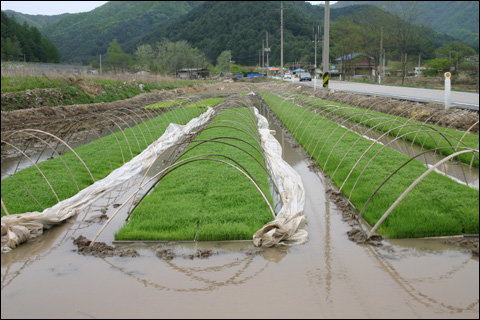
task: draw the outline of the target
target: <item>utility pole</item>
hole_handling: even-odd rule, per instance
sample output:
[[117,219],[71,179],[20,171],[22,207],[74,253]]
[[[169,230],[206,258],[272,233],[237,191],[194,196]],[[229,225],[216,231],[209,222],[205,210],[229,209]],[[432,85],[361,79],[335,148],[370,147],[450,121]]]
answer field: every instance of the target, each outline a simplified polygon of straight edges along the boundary
[[264,41],[262,38],[262,69],[261,67],[262,71],[262,77],[264,73],[265,63],[264,54],[265,50],[264,45]]
[[382,66],[382,62],[383,44],[383,26],[381,29],[380,50],[379,53],[379,66],[378,79],[378,83],[381,84],[381,80]]
[[382,63],[383,61],[382,72],[382,76],[385,77],[385,66],[386,56],[386,52],[384,48],[383,51],[383,56]]
[[316,73],[317,65],[317,44],[319,36],[320,31],[319,30],[319,25],[317,25],[317,29],[315,33],[314,31],[314,38],[315,52],[315,56],[314,73],[314,90],[316,89],[317,71]]
[[325,18],[324,37],[323,58],[323,74],[324,82],[323,87],[327,87],[328,89],[328,82],[329,60],[329,35],[330,13],[330,9],[329,2],[331,1],[325,1]]
[[280,75],[281,77],[281,81],[283,81],[283,75],[284,77],[283,68],[283,1],[281,1],[281,71]]
[[266,33],[266,43],[267,59],[267,80],[268,82],[269,74],[269,53],[270,49],[268,45],[268,30]]
[[261,65],[261,59],[260,56],[261,58],[261,53],[259,50],[259,69]]
[[317,61],[317,35],[318,37],[317,33],[315,33],[314,38],[315,54],[315,60],[314,67],[315,77],[316,79],[316,75]]

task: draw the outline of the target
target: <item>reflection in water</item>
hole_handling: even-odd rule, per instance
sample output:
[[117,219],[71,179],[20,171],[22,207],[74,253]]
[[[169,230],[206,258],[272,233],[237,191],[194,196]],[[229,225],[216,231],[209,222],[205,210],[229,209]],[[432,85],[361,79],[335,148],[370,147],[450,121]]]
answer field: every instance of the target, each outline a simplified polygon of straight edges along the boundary
[[[416,301],[422,304],[430,309],[435,308],[438,313],[443,313],[448,311],[453,314],[456,314],[468,311],[478,311],[479,299],[473,296],[461,295],[467,298],[460,301],[467,307],[460,307],[459,304],[453,305],[448,302],[442,301],[435,297],[440,292],[427,292],[440,283],[446,283],[453,281],[464,279],[466,274],[468,274],[467,265],[471,262],[472,257],[467,255],[463,260],[459,260],[454,264],[434,265],[434,269],[428,267],[429,260],[429,256],[434,250],[428,249],[428,254],[422,253],[416,257],[412,257],[412,251],[406,251],[411,264],[413,260],[418,260],[416,269],[414,274],[409,275],[398,270],[394,265],[401,255],[397,255],[392,259],[386,259],[384,254],[381,249],[370,246],[366,246],[378,262],[397,284]],[[422,248],[425,244],[423,240],[415,241],[410,241],[410,246],[414,248]],[[434,248],[436,243],[431,243]],[[400,260],[407,258],[403,256]],[[449,250],[444,247],[443,250]],[[467,299],[471,299],[469,303]],[[423,247],[424,252],[426,247]],[[440,273],[440,268],[443,268]]]
[[[46,231],[42,236],[31,240],[19,247],[6,254],[2,253],[1,263],[2,269],[5,268],[2,272],[1,288],[3,289],[12,283],[13,280],[20,276],[25,269],[31,266],[36,262],[48,256],[52,252],[69,240],[70,236],[70,229],[73,224],[70,220],[63,224]],[[58,239],[57,243],[54,246],[54,242]]]
[[[261,260],[254,255],[244,252],[238,252],[238,248],[234,248],[234,252],[220,252],[218,257],[213,257],[202,259],[201,263],[188,259],[176,258],[172,260],[162,260],[163,267],[167,267],[171,271],[175,271],[173,275],[164,270],[162,271],[160,276],[167,272],[169,275],[168,279],[164,277],[158,280],[152,280],[159,276],[159,274],[153,275],[143,270],[139,270],[139,264],[134,264],[128,263],[124,266],[119,265],[123,262],[114,261],[108,261],[113,259],[102,258],[112,268],[126,275],[147,286],[151,286],[159,290],[182,292],[192,292],[213,291],[225,286],[236,286],[244,283],[256,277],[268,268],[271,262],[279,263],[286,256],[288,249],[284,248],[268,248],[259,254],[257,254],[265,259]],[[174,276],[176,286],[163,284],[161,282],[169,282]],[[222,246],[223,250],[228,249],[229,243]],[[208,266],[198,267],[199,264],[208,264]],[[214,278],[225,278],[222,280],[217,280]],[[246,245],[252,247],[251,242]],[[143,278],[139,274],[146,274]],[[186,288],[180,288],[183,284]],[[157,271],[161,268],[154,268]],[[224,277],[229,274],[228,278]],[[128,270],[133,267],[133,270]]]
[[[132,179],[103,194],[101,198],[96,200],[83,208],[81,212],[75,216],[58,225],[53,226],[51,229],[45,230],[41,236],[32,239],[22,244],[7,254],[2,253],[1,264],[5,271],[2,270],[2,289],[7,286],[26,268],[32,265],[37,261],[42,260],[74,237],[77,232],[92,232],[92,230],[98,230],[98,223],[87,220],[96,214],[105,213],[114,209],[117,203],[123,200],[126,194],[133,192],[138,187],[138,179]],[[122,222],[120,220],[117,224]]]

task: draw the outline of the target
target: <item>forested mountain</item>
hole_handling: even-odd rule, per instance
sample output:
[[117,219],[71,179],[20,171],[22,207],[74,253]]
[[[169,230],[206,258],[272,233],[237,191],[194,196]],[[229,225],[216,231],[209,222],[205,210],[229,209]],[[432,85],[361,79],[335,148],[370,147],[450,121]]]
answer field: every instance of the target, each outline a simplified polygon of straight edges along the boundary
[[[136,53],[138,48],[145,45],[157,46],[164,38],[171,42],[187,41],[191,50],[199,50],[211,64],[216,64],[216,60],[223,51],[230,51],[232,59],[237,64],[254,66],[259,64],[261,59],[262,40],[267,47],[266,38],[268,32],[269,61],[270,65],[280,65],[280,2],[276,1],[112,1],[89,12],[68,15],[43,27],[40,31],[49,37],[61,52],[63,62],[88,64],[107,53],[107,49],[115,38],[118,49],[130,54]],[[345,50],[352,52],[364,52],[377,58],[382,29],[383,31],[383,47],[392,59],[399,59],[405,52],[410,56],[421,55],[423,60],[434,58],[435,49],[454,40],[450,37],[427,28],[413,27],[411,31],[414,36],[405,48],[399,48],[398,29],[411,24],[374,5],[359,5],[337,8],[333,5],[330,12],[331,22],[330,58],[342,56]],[[324,7],[303,1],[284,1],[284,63],[305,62],[314,63],[314,37],[315,25],[323,31]],[[317,46],[317,63],[321,60],[321,41]],[[144,57],[148,57],[148,51],[143,51]]]
[[[429,27],[438,32],[443,33],[462,41],[473,48],[477,51],[479,50],[479,1],[418,1],[418,10],[419,16],[417,22],[424,26]],[[375,5],[389,12],[394,13],[397,9],[393,1],[339,1],[330,6],[333,8],[343,8],[349,6],[362,4]]]
[[29,26],[26,23],[20,24],[13,18],[9,18],[3,10],[1,13],[1,57],[2,61],[15,61],[42,62],[60,63],[60,54],[58,50],[48,38],[40,33],[40,32],[37,28]]
[[89,63],[91,59],[98,58],[99,54],[106,53],[109,44],[115,37],[121,47],[127,47],[132,42],[154,30],[160,29],[164,26],[173,18],[183,15],[202,2],[200,1],[111,1],[89,12],[75,14],[71,14],[53,23],[46,25],[42,30],[60,50],[64,62],[73,63]]
[[[163,38],[167,38],[172,41],[186,40],[194,46],[202,50],[210,61],[215,61],[222,51],[229,49],[232,53],[232,58],[237,64],[248,65],[258,65],[263,39],[266,47],[266,37],[268,32],[268,44],[271,49],[270,56],[270,64],[279,64],[280,50],[280,3],[272,1],[207,1],[191,11],[184,16],[180,17],[164,28],[150,34],[141,39],[138,43],[153,43],[158,42]],[[312,26],[318,23],[314,18],[309,17],[299,10],[291,9],[284,16],[284,25],[285,61],[299,59],[313,52],[312,33]]]
[[19,24],[23,24],[25,22],[30,26],[37,27],[35,28],[40,29],[46,25],[52,23],[63,18],[70,13],[66,13],[57,15],[33,15],[25,14],[11,10],[4,10],[8,17],[13,17]]
[[[173,41],[186,40],[194,46],[202,50],[210,61],[215,61],[222,51],[229,49],[232,53],[232,60],[239,64],[246,65],[258,65],[259,56],[262,46],[262,40],[266,39],[266,32],[268,32],[270,52],[269,57],[271,65],[280,65],[280,2],[266,1],[207,1],[187,14],[176,19],[167,26],[144,37],[135,44],[159,42],[163,37]],[[314,26],[319,25],[323,28],[324,8],[320,6],[313,6],[307,2],[293,1],[285,1],[284,6],[289,9],[284,10],[284,62],[292,63],[296,61],[314,62]],[[376,26],[370,29],[374,21],[385,21],[385,47],[392,44],[387,41],[387,26],[394,33],[399,33],[392,29],[393,23],[400,21],[396,17],[374,6],[360,6],[332,9],[330,14],[333,32],[334,22],[342,18],[357,23],[364,32],[359,32],[359,36],[364,44],[370,46],[374,44],[376,50],[372,54],[378,54],[377,50],[380,39],[380,27]],[[419,38],[416,43],[417,48],[410,48],[412,53],[417,54],[421,53],[424,58],[433,57],[433,49],[453,40],[451,37],[438,35],[432,30],[425,29],[417,33]],[[340,54],[340,50],[335,50],[335,42],[331,42],[331,55]],[[364,50],[359,44],[351,50]],[[351,33],[347,32],[344,37],[349,37]]]
[[[386,25],[380,26],[387,30],[395,20],[398,20],[398,18],[377,6],[373,6],[368,4],[362,4],[364,1],[358,1],[359,3],[348,6],[340,7],[336,7],[331,6],[330,15],[331,22],[335,22],[343,17],[351,17],[353,22],[360,26],[365,25],[365,20],[370,20],[371,24],[376,21],[380,22],[384,21]],[[428,27],[419,28],[422,37],[431,41],[434,48],[438,48],[447,43],[450,43],[456,39],[443,33],[440,33]],[[292,1],[290,3],[302,9],[306,13],[316,19],[322,20],[322,25],[323,27],[324,6],[312,5],[308,2]],[[386,46],[388,46],[388,41],[386,41]]]

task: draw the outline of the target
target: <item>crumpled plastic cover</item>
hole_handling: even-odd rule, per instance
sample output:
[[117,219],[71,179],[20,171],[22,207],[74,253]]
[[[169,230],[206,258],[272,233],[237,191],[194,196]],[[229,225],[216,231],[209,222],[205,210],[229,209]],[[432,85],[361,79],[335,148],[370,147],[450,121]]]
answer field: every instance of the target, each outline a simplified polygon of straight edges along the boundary
[[267,119],[259,114],[258,110],[254,107],[254,111],[257,121],[266,165],[278,190],[282,206],[281,210],[277,213],[275,220],[268,223],[254,234],[253,241],[255,246],[271,247],[274,246],[286,246],[302,244],[308,240],[308,233],[306,229],[307,222],[303,212],[305,204],[305,193],[302,180],[299,174],[286,162],[282,159],[282,148],[280,144],[272,134],[269,128]]
[[82,190],[74,196],[68,199],[62,201],[51,207],[46,209],[42,212],[32,212],[3,216],[1,219],[1,238],[2,252],[9,252],[19,244],[42,234],[43,230],[60,223],[78,213],[84,208],[100,197],[106,192],[130,179],[150,166],[162,152],[174,145],[182,141],[183,138],[193,133],[201,126],[206,123],[211,119],[215,112],[213,108],[208,107],[207,111],[195,118],[189,121],[186,125],[170,124],[162,136],[129,162],[113,171],[105,178],[96,182],[90,186]]

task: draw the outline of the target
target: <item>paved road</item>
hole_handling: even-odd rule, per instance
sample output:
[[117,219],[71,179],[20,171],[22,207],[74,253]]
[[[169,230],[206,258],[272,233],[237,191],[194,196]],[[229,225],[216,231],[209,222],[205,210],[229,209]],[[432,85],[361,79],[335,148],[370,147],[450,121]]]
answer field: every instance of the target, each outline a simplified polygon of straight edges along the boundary
[[[329,89],[353,92],[361,94],[383,96],[397,99],[401,99],[413,101],[428,102],[432,102],[442,104],[445,102],[445,92],[442,90],[403,87],[379,85],[341,81],[340,81],[329,81]],[[451,102],[452,106],[457,106],[464,109],[479,110],[479,93],[472,93],[452,91],[451,94]],[[300,84],[314,87],[314,82],[305,81]],[[317,88],[321,87],[322,83],[321,79],[317,79]],[[294,79],[289,81],[298,82],[298,79]]]

